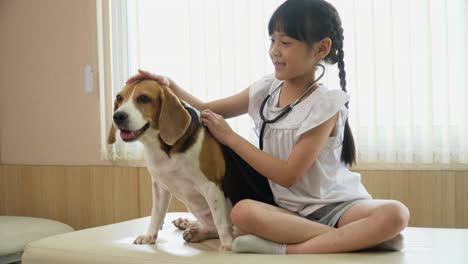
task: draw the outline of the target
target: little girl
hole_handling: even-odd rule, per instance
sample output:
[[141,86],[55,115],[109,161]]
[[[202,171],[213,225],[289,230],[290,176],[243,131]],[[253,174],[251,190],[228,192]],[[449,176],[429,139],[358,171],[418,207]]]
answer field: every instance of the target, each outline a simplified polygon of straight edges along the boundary
[[[168,78],[142,71],[128,81],[151,78],[169,86],[177,96],[201,111],[201,121],[219,141],[229,147],[258,172],[267,178],[276,203],[280,207],[250,199],[244,199],[234,205],[231,215],[232,223],[244,234],[234,239],[232,251],[280,254],[327,253],[348,252],[374,247],[399,251],[402,247],[402,237],[400,233],[408,224],[409,210],[399,201],[373,200],[361,183],[359,174],[348,169],[355,161],[355,148],[353,138],[348,122],[348,106],[349,96],[346,92],[343,45],[343,31],[337,10],[325,0],[287,0],[275,11],[269,22],[268,28],[271,39],[270,56],[275,68],[275,73],[262,78],[237,95],[205,104],[186,92]],[[248,112],[255,124],[263,151],[251,144],[233,131],[224,119],[240,115]],[[325,85],[317,83],[315,72],[322,61],[332,64],[338,63],[341,90],[329,90]],[[278,116],[289,104],[293,109],[275,122],[267,122]]]

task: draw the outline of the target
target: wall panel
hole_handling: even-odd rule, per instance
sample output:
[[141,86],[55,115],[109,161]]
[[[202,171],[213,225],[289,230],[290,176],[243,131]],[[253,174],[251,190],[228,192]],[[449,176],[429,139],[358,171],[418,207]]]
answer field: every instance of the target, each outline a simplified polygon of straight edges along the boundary
[[[17,215],[41,217],[53,219],[67,223],[78,229],[108,224],[150,215],[151,211],[151,179],[147,168],[99,166],[36,166],[14,165],[0,165],[0,215]],[[411,213],[410,226],[447,227],[468,228],[468,171],[378,171],[366,170],[361,172],[363,183],[375,199],[397,199],[407,205]],[[186,211],[185,206],[179,201],[173,199],[169,211]]]

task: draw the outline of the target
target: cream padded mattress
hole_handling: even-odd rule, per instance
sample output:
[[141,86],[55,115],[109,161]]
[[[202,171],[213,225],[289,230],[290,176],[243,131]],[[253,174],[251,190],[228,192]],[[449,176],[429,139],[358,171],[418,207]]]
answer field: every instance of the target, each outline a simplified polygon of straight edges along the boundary
[[405,237],[405,249],[400,252],[364,252],[341,254],[304,255],[293,255],[283,256],[252,254],[237,254],[229,252],[218,252],[219,240],[209,240],[202,243],[187,243],[183,241],[181,231],[172,226],[171,221],[178,217],[184,217],[193,218],[187,213],[169,213],[166,217],[164,226],[155,245],[135,245],[131,243],[137,235],[144,234],[148,225],[149,217],[142,218],[110,225],[67,233],[50,237],[33,242],[27,245],[23,257],[23,264],[53,264],[74,263],[78,264],[105,263],[113,264],[126,263],[169,263],[174,264],[197,263],[210,264],[214,263],[233,264],[253,263],[257,264],[296,263],[382,263],[468,263],[468,229],[407,228],[403,233]]

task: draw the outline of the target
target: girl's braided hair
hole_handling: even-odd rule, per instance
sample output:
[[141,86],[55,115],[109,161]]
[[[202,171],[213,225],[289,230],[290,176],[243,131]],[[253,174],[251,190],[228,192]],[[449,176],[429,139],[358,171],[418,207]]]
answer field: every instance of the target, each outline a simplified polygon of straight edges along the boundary
[[[340,83],[341,89],[346,93],[346,76],[344,60],[343,42],[344,38],[341,20],[337,11],[331,4],[323,0],[288,0],[278,7],[271,17],[268,27],[269,35],[272,35],[273,31],[283,32],[290,37],[306,43],[310,46],[316,42],[324,38],[329,37],[332,42],[330,52],[323,60],[330,64],[338,63]],[[347,120],[346,120],[344,132],[343,144],[341,156],[341,160],[350,167],[355,163],[355,144],[351,130]],[[348,102],[346,106],[348,109]]]

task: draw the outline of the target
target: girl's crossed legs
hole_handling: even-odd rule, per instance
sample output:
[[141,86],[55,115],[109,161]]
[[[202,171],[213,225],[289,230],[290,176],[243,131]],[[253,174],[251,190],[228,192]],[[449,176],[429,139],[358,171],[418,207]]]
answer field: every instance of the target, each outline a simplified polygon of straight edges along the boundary
[[407,226],[409,219],[409,211],[406,206],[397,201],[389,200],[362,200],[346,210],[339,220],[336,228],[314,222],[287,210],[252,200],[242,200],[234,206],[231,213],[232,223],[243,233],[252,234],[265,239],[279,243],[287,244],[286,250],[287,254],[322,253],[332,253],[356,251],[372,247],[397,236]]

